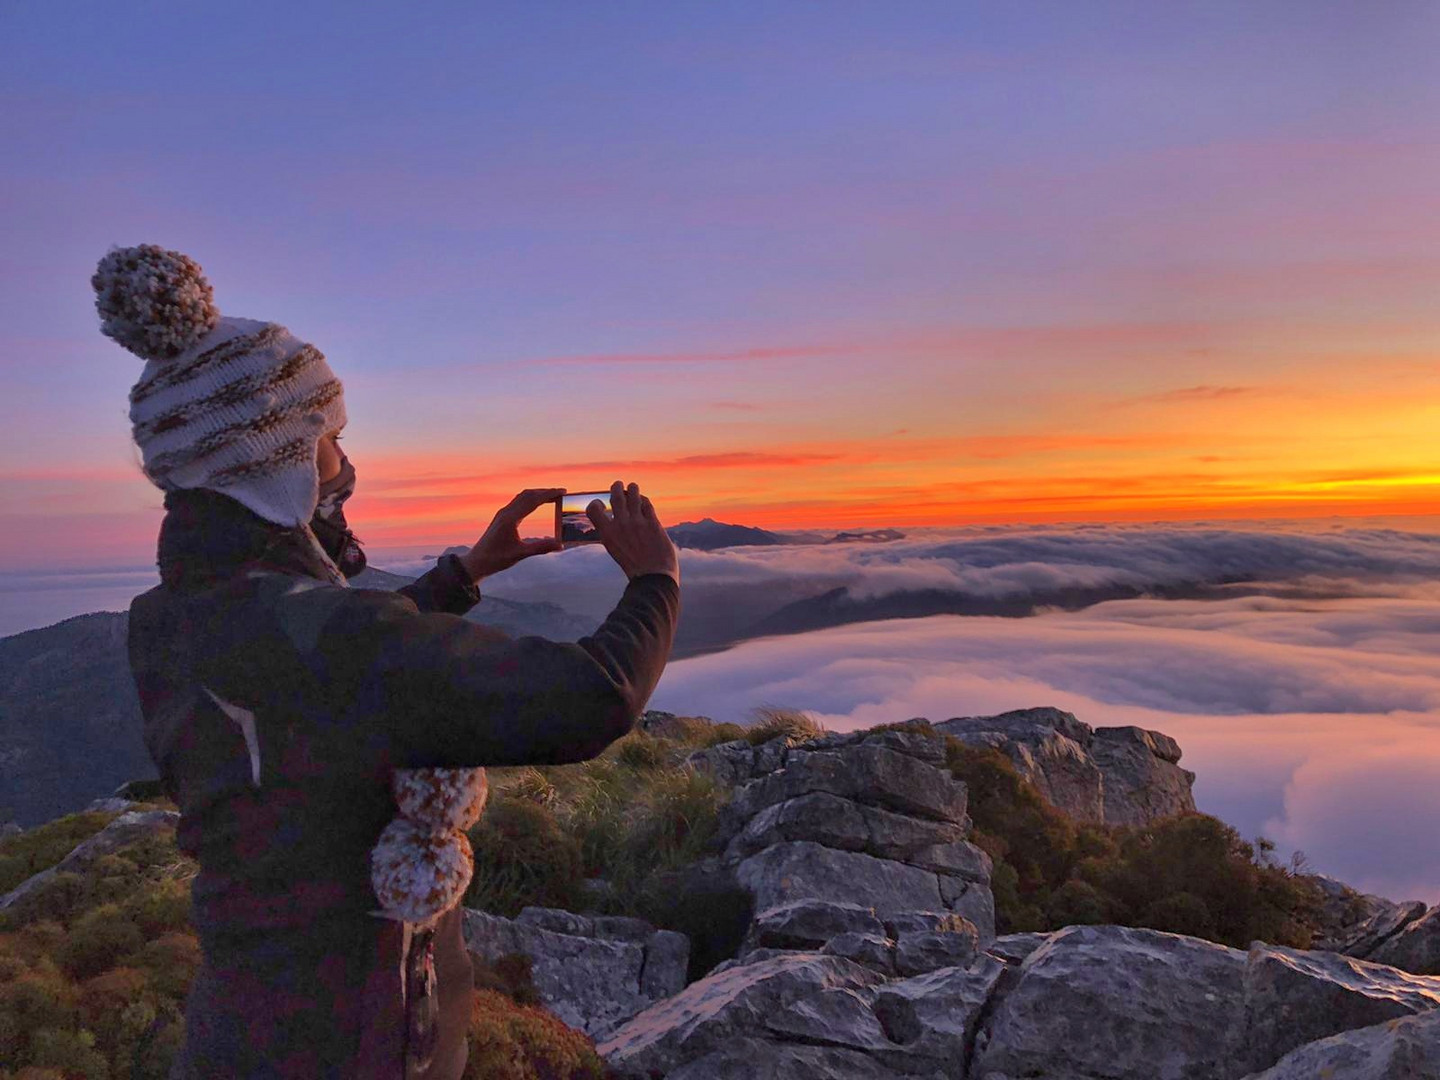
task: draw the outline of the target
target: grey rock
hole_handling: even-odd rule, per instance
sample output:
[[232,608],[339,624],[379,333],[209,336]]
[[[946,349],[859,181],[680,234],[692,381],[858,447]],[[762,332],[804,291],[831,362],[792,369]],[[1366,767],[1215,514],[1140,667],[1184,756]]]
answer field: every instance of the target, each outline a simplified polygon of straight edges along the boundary
[[1244,1021],[1235,1058],[1244,1071],[1256,1071],[1269,1067],[1291,1049],[1334,1034],[1424,1012],[1440,1006],[1440,978],[1411,975],[1386,966],[1328,952],[1310,952],[1256,943],[1249,952],[1244,977]]
[[[964,1063],[982,1011],[1006,970],[1004,963],[984,954],[973,957],[968,964],[941,968],[910,978],[887,982],[858,992],[858,996],[867,1001],[890,1040],[915,1059],[916,1072],[927,1058],[936,1072],[927,1075],[963,1076]],[[893,1062],[902,1060],[902,1055],[891,1053],[887,1058]]]
[[1013,966],[1019,965],[1032,953],[1051,939],[1052,933],[1025,932],[999,936],[985,948],[987,952]]
[[817,949],[834,936],[851,932],[883,935],[885,928],[873,908],[851,903],[810,898],[763,909],[754,917],[747,939],[746,949],[767,947]]
[[1068,712],[1048,707],[1013,711],[989,717],[954,717],[933,726],[970,745],[1000,749],[1050,803],[1081,822],[1135,825],[1195,809],[1191,788],[1195,774],[1178,766],[1181,751],[1174,739],[1165,734],[1136,727],[1091,728]]
[[768,807],[814,792],[825,792],[912,816],[965,825],[967,797],[965,785],[947,771],[888,746],[860,744],[816,752],[800,747],[790,749],[783,769],[764,775],[736,789],[732,801],[734,812],[746,820]]
[[885,1037],[875,1016],[852,996],[833,992],[855,990],[882,982],[885,976],[851,960],[811,952],[786,952],[764,960],[718,969],[675,995],[646,1008],[598,1042],[597,1050],[622,1077],[646,1078],[663,1075],[689,1062],[692,1076],[708,1075],[693,1064],[717,1052],[725,1052],[740,1037],[789,1042],[819,1037],[830,1046],[841,1050],[881,1044]]
[[578,936],[594,936],[592,920],[588,917],[561,909],[527,906],[515,917],[514,922],[537,929]]
[[135,801],[125,798],[111,796],[95,799],[85,807],[85,812],[124,812],[135,805]]
[[862,1052],[831,1046],[819,1046],[780,1042],[754,1037],[741,1037],[697,1059],[686,1063],[666,1074],[666,1080],[894,1080],[896,1074],[893,1069]]
[[1016,982],[1002,997],[977,1035],[973,1077],[1104,1077],[1108,1080],[1231,1080],[1227,1048],[1239,1020],[1246,953],[1200,940],[1157,931],[1110,926],[1079,926],[1060,930],[1013,970]]
[[776,1009],[765,1018],[765,1027],[773,1036],[786,1041],[834,1045],[875,1054],[890,1049],[890,1041],[880,1021],[861,996],[850,986],[829,987],[821,986],[812,992],[794,999],[784,1009]]
[[712,776],[722,784],[733,787],[750,781],[755,778],[754,747],[745,739],[721,743],[694,751],[685,758],[684,765]]
[[1369,959],[1377,963],[1386,964],[1414,974],[1440,975],[1440,905],[1429,910],[1382,943],[1370,954]]
[[153,810],[149,811],[129,811],[112,820],[106,827],[77,846],[56,865],[30,877],[0,898],[0,910],[6,910],[22,902],[60,873],[83,873],[89,865],[102,857],[149,836],[165,831],[173,831],[178,825],[181,815],[176,811]]
[[934,726],[970,745],[995,748],[1006,754],[1019,771],[1050,803],[1080,821],[1097,824],[1104,821],[1103,774],[1087,750],[1093,737],[1092,730],[1068,713],[1049,708],[1020,710],[989,717],[953,717]]
[[948,875],[937,875],[937,879],[942,905],[949,910],[966,918],[977,927],[982,944],[988,944],[995,936],[995,918],[993,894],[988,882],[976,882]]
[[671,931],[657,930],[640,920],[610,916],[587,916],[551,909],[528,907],[514,920],[466,908],[462,926],[467,949],[490,964],[504,955],[518,953],[530,958],[533,983],[547,1008],[570,1025],[596,1038],[654,1002],[683,989],[689,951],[688,938]]
[[1112,825],[1141,825],[1170,816],[1196,812],[1192,789],[1196,774],[1177,765],[1182,752],[1175,740],[1167,735],[1133,726],[1096,728],[1089,750],[1091,756],[1103,775],[1103,810],[1105,823]]
[[[941,734],[929,735],[896,730],[877,732],[861,732],[857,741],[865,745],[875,745],[913,756],[938,767],[944,767],[946,760],[946,748]],[[914,718],[928,725],[924,718]]]
[[896,940],[895,967],[900,975],[911,976],[933,971],[939,968],[968,965],[975,959],[979,951],[978,935],[975,926],[967,920],[963,920],[963,928],[956,930],[901,934]]
[[1371,894],[1363,894],[1337,879],[1321,874],[1310,874],[1303,877],[1319,889],[1323,898],[1320,914],[1320,925],[1313,947],[1367,959],[1379,946],[1425,913],[1427,905],[1422,901],[1396,902]]
[[[739,860],[772,844],[788,840],[810,840],[842,850],[861,851],[880,857],[911,861],[911,857],[962,841],[966,834],[965,824],[918,818],[867,805],[827,792],[811,792],[761,809],[750,818],[741,831],[730,840],[725,853],[727,858]],[[934,860],[943,861],[949,853],[929,856]]]
[[13,836],[19,835],[25,831],[24,828],[14,821],[0,824],[0,840]]
[[1248,1080],[1440,1080],[1440,1012],[1433,1011],[1338,1034],[1312,1043],[1292,1051],[1264,1073],[1252,1075]]
[[965,933],[974,929],[973,924],[967,919],[950,911],[917,909],[898,913],[885,917],[884,922],[885,931],[892,937],[898,938],[903,935],[944,932]]
[[901,855],[891,855],[913,865],[964,880],[989,884],[993,867],[992,858],[981,849],[966,841],[961,840],[942,844],[936,844]]
[[[1350,930],[1333,950],[1361,958],[1369,958],[1386,943],[1425,915],[1428,907],[1422,900],[1403,903],[1393,903],[1378,897],[1367,895],[1363,898],[1368,901],[1369,915]],[[1393,955],[1399,955],[1398,949]]]
[[757,912],[802,900],[842,898],[847,902],[875,909],[881,915],[909,909],[942,909],[936,875],[896,861],[879,859],[863,853],[839,851],[807,840],[776,844],[740,862],[736,868],[737,881],[752,894]]
[[814,953],[814,949],[799,949],[772,947],[760,947],[740,954],[716,965],[704,977],[716,975],[733,968],[759,963],[781,956],[794,955],[800,953]]
[[879,934],[852,932],[847,932],[830,938],[819,950],[822,954],[840,956],[863,964],[887,975],[896,975],[896,964],[895,960],[896,942],[892,939]]
[[648,1001],[657,1001],[679,992],[685,987],[691,942],[685,934],[673,930],[656,929],[646,943],[645,963],[641,973],[640,996]]

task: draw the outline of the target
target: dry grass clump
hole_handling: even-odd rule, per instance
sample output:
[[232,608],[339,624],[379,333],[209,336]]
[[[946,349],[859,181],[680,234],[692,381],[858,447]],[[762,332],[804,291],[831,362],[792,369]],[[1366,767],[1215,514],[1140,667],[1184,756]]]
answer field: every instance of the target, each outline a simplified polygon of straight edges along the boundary
[[808,713],[790,708],[762,705],[752,709],[753,723],[744,730],[744,736],[753,746],[783,735],[796,742],[805,741],[823,736],[829,732]]

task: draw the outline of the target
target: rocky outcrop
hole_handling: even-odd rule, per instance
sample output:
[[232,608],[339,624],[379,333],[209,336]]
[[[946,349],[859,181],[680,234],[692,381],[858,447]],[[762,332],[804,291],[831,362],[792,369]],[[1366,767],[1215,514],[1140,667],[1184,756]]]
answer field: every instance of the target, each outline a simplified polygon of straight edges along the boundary
[[953,717],[933,726],[971,745],[1001,750],[1049,802],[1077,820],[1093,824],[1140,825],[1156,819],[1196,809],[1191,790],[1196,774],[1177,765],[1182,753],[1174,739],[1162,733],[1134,727],[1093,728],[1063,710],[1046,707],[1018,710],[987,717]]
[[586,916],[555,909],[527,907],[513,920],[471,909],[464,911],[463,932],[468,950],[492,965],[505,955],[520,954],[530,958],[532,980],[544,1006],[565,1022],[593,1037],[604,1033],[651,1004],[679,992],[684,987],[689,945],[685,935],[652,927],[642,920],[617,916]]
[[1059,931],[1020,964],[1014,986],[1001,997],[978,1036],[972,1075],[983,1077],[1103,1077],[1112,1080],[1225,1080],[1232,1075],[1227,1063],[1229,1039],[1240,1015],[1246,954],[1217,944],[1157,931],[1107,926],[1084,926]]
[[1440,905],[1430,909],[1384,941],[1371,952],[1369,958],[1375,962],[1390,965],[1412,973],[1430,975],[1440,975]]
[[[1398,1063],[1432,1063],[1440,1043],[1440,981],[1329,953],[1255,945],[1248,953],[1182,935],[1118,926],[1078,926],[1046,934],[1008,935],[981,952],[972,930],[952,914],[912,913],[879,921],[856,905],[805,903],[763,919],[770,942],[723,964],[669,1000],[656,1003],[612,1031],[597,1047],[620,1076],[637,1080],[697,1080],[712,1077],[945,1077],[957,1080],[1238,1080],[1263,1070],[1270,1080],[1440,1076],[1428,1071],[1400,1072]],[[793,948],[834,931],[821,949]],[[1334,1069],[1297,1071],[1306,1061]]]
[[724,869],[751,896],[758,923],[774,918],[773,911],[808,901],[838,902],[872,910],[880,918],[912,911],[950,913],[969,919],[982,941],[995,937],[990,858],[968,841],[967,788],[945,768],[945,744],[931,733],[868,730],[798,741],[780,737],[755,747],[740,739],[693,753],[688,763],[735,786],[719,815],[716,840]]
[[14,907],[39,890],[57,875],[63,873],[83,873],[93,862],[130,844],[165,830],[173,831],[177,827],[180,815],[175,811],[153,810],[122,813],[103,829],[80,844],[56,865],[30,877],[0,898],[0,911]]
[[1389,967],[1326,952],[1305,951],[1256,944],[1249,952],[1244,979],[1243,1024],[1237,1029],[1238,1043],[1232,1055],[1239,1072],[1257,1071],[1270,1066],[1291,1049],[1346,1031],[1424,1013],[1440,1007],[1440,979],[1419,977]]
[[1252,1076],[1248,1080],[1434,1080],[1440,1076],[1440,1012],[1433,1011],[1342,1033],[1311,1043],[1288,1054],[1268,1070]]
[[1430,908],[1422,901],[1395,902],[1372,894],[1364,894],[1327,875],[1313,874],[1306,878],[1319,888],[1324,898],[1321,914],[1322,927],[1314,947],[1395,967],[1414,974],[1440,975],[1440,906]]
[[973,956],[968,964],[950,966],[910,978],[888,979],[868,966],[840,957],[812,952],[784,952],[726,966],[633,1018],[596,1047],[620,1077],[689,1080],[704,1078],[857,1078],[956,1076],[983,1008],[1005,966],[985,953]]

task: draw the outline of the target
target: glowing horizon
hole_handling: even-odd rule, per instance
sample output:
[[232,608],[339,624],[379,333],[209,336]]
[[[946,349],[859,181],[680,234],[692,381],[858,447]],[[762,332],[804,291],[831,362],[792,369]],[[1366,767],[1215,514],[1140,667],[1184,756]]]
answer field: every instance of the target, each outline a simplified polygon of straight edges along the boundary
[[[82,29],[40,7],[0,14],[0,224],[13,239],[0,261],[0,569],[149,561],[162,497],[139,473],[126,412],[139,361],[99,333],[88,276],[110,245],[152,242],[187,252],[204,266],[222,312],[279,321],[322,350],[345,385],[358,486],[348,517],[369,547],[468,544],[522,487],[608,488],[614,478],[641,483],[667,525],[704,517],[773,529],[900,528],[985,523],[1418,516],[1440,513],[1440,256],[1436,208],[1439,10],[1350,11],[1287,3],[1134,10],[1131,4],[986,6],[918,1],[902,7],[836,3],[845,18],[651,6],[571,11],[563,35],[538,11],[502,17],[457,5],[433,20],[319,4],[287,14],[283,41],[262,9],[229,14],[223,36],[205,10],[176,10],[162,19],[98,8]],[[133,56],[166,55],[167,87],[136,84]]]

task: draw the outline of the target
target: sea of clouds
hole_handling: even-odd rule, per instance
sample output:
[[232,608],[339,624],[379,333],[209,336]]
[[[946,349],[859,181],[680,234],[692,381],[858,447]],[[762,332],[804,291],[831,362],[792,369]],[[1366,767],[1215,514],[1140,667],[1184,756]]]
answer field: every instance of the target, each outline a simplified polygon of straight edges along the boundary
[[[1102,525],[912,530],[904,541],[682,550],[682,620],[716,619],[743,628],[789,603],[843,587],[858,600],[918,590],[952,590],[962,596],[1023,597],[1037,612],[1026,619],[948,615],[856,623],[796,635],[753,638],[725,650],[671,661],[649,705],[654,708],[744,722],[760,704],[801,708],[837,731],[924,715],[934,720],[1042,705],[1060,706],[1094,726],[1137,724],[1175,735],[1197,777],[1197,804],[1251,836],[1270,836],[1285,854],[1301,849],[1315,868],[1393,898],[1440,900],[1440,698],[1440,531],[1299,522],[1282,524]],[[600,622],[621,596],[626,579],[600,545],[531,558],[482,583],[482,594],[552,602]],[[1072,612],[1057,607],[1069,589],[1198,589],[1204,599],[1117,598]],[[10,580],[7,603],[33,599],[30,590],[71,586],[55,604],[80,602],[79,581]],[[412,574],[430,568],[434,559],[371,554],[372,566]],[[93,582],[117,597],[150,586],[148,580],[108,575]]]
[[[741,548],[681,554],[684,610],[730,603],[761,616],[782,603],[843,585],[857,598],[921,589],[950,589],[970,595],[1029,597],[1039,612],[1027,618],[941,616],[851,624],[802,634],[753,639],[721,652],[671,662],[649,704],[654,708],[744,722],[762,703],[804,709],[836,731],[924,715],[933,720],[1043,705],[1065,708],[1093,726],[1136,724],[1174,734],[1195,772],[1197,804],[1253,836],[1275,839],[1283,855],[1301,849],[1315,868],[1387,896],[1440,901],[1440,782],[1440,534],[1298,523],[1292,527],[1146,526],[951,530],[892,543]],[[506,595],[554,600],[601,617],[618,597],[624,581],[599,548],[567,552],[513,568]],[[1210,599],[1122,599],[1075,611],[1046,610],[1047,599],[1070,587],[1210,585]]]

